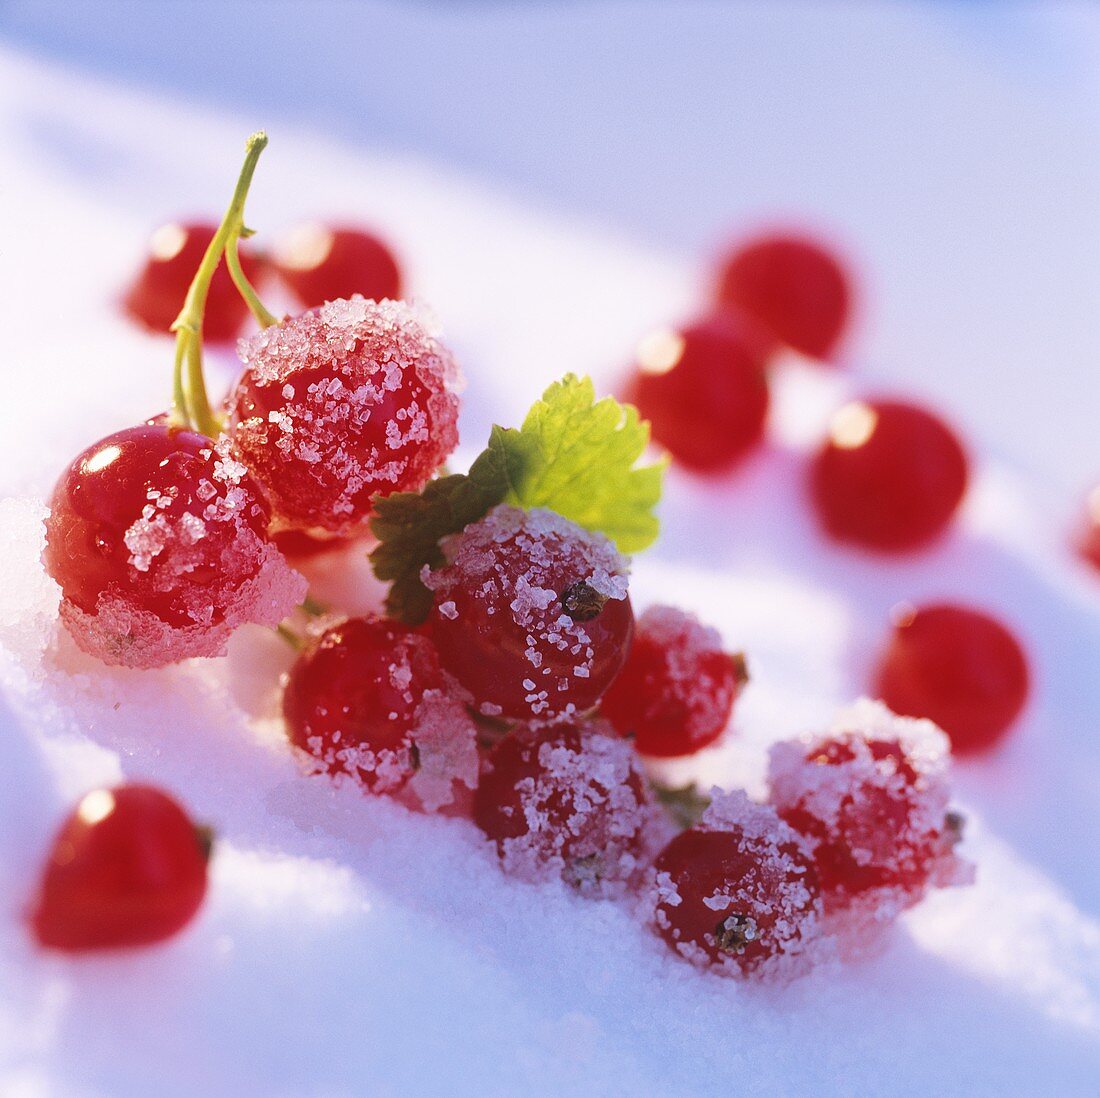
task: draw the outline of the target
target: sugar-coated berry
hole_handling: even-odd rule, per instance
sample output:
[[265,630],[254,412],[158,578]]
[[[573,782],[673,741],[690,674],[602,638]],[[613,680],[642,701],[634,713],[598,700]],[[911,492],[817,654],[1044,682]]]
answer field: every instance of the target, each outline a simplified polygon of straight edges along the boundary
[[263,486],[273,507],[276,528],[345,535],[365,531],[374,494],[420,490],[457,445],[458,371],[450,354],[429,331],[419,313],[399,302],[374,302],[358,297],[333,302],[264,330],[241,345],[245,369],[229,398],[229,431],[237,454]]
[[[182,308],[190,285],[217,230],[217,225],[203,222],[172,222],[159,227],[151,237],[148,254],[141,269],[124,295],[123,306],[129,316],[152,331],[167,334]],[[248,316],[248,308],[233,284],[225,264],[221,261],[210,283],[203,319],[203,338],[214,343],[232,342],[240,334]],[[253,283],[263,271],[263,264],[245,247],[240,247],[241,268]]]
[[488,756],[475,797],[474,821],[496,845],[505,871],[532,881],[558,875],[584,894],[615,895],[637,878],[660,836],[660,816],[650,803],[646,782],[629,745],[615,736],[612,729],[598,721],[585,724],[568,723],[546,726],[519,725],[494,745]]
[[312,223],[306,223],[295,228],[273,256],[273,267],[304,308],[318,307],[326,302],[358,295],[375,300],[396,299],[402,297],[402,282],[399,266],[391,249],[378,237],[359,228]]
[[1091,491],[1086,500],[1085,513],[1078,541],[1078,548],[1083,559],[1100,571],[1100,485]]
[[722,472],[734,466],[762,442],[770,400],[765,367],[768,355],[766,345],[743,324],[728,316],[715,315],[678,329],[668,328],[653,332],[641,341],[623,394],[650,423],[653,436],[681,464],[700,473]]
[[880,704],[863,701],[839,718],[832,731],[805,741],[788,741],[773,746],[770,759],[771,801],[783,819],[809,843],[828,912],[858,907],[882,924],[918,901],[932,888],[966,881],[967,868],[953,852],[960,833],[954,816],[948,812],[947,740],[931,722],[896,717]]
[[333,775],[348,775],[371,793],[393,793],[407,787],[429,811],[454,800],[456,781],[472,789],[477,783],[478,760],[475,728],[458,694],[447,684],[432,640],[398,623],[374,616],[349,619],[327,630],[299,657],[289,673],[283,695],[283,711],[289,740],[308,755],[312,767]]
[[61,617],[80,648],[108,663],[136,667],[160,667],[189,657],[222,655],[231,632],[246,621],[273,626],[289,614],[305,595],[305,580],[292,570],[267,536],[268,510],[256,485],[225,445],[189,431],[155,423],[122,430],[87,449],[65,470],[54,491],[46,524],[45,566],[62,590]]
[[633,615],[627,592],[627,563],[606,537],[583,529],[552,512],[539,509],[528,511],[502,505],[443,544],[448,563],[424,577],[435,596],[430,623],[443,665],[471,695],[484,715],[524,720],[575,716],[595,706],[623,665],[633,634]]
[[637,751],[650,756],[671,757],[692,754],[718,739],[729,720],[735,697],[747,678],[744,660],[725,651],[719,633],[701,623],[694,615],[672,607],[656,606],[647,609],[637,621],[632,644],[625,665],[601,701],[601,713],[621,734],[634,736]]
[[981,753],[999,742],[1022,711],[1029,692],[1029,664],[1019,641],[1003,624],[982,611],[952,604],[936,604],[919,608],[903,607],[896,612],[893,630],[877,671],[877,694],[894,712],[907,716],[929,718],[947,734],[955,754]]
[[777,341],[815,359],[828,359],[836,350],[850,319],[852,294],[849,276],[840,260],[820,243],[805,237],[790,235],[767,235],[752,240],[738,247],[723,260],[719,272],[717,295],[719,304],[735,307],[756,321]]
[[767,806],[752,803],[742,792],[718,794],[698,825],[675,836],[655,860],[654,918],[657,931],[671,949],[695,964],[715,967],[735,975],[781,978],[794,976],[808,967],[819,932],[822,908],[815,871],[801,839]]
[[175,800],[154,787],[134,784],[94,790],[85,796],[63,826],[54,843],[31,920],[34,935],[42,946],[73,952],[144,945],[164,940],[181,930],[197,914],[206,893],[210,835],[196,826]]
[[968,483],[968,459],[958,437],[939,417],[916,405],[894,400],[869,400],[850,403],[839,410],[832,419],[827,438],[814,459],[811,471],[811,492],[816,511],[827,532],[837,540],[880,551],[904,551],[922,547],[942,534],[958,510]]

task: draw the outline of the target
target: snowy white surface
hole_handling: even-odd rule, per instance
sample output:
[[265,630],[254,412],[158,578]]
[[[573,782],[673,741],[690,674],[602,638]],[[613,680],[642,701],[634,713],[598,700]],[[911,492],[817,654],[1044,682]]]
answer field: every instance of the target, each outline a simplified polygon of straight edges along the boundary
[[[1043,411],[1043,459],[997,430],[997,411],[971,373],[952,409],[965,418],[970,399],[989,453],[957,534],[931,554],[896,564],[877,563],[821,544],[801,503],[800,452],[843,392],[897,378],[862,361],[919,364],[919,387],[952,393],[954,381],[903,292],[937,269],[917,248],[912,267],[872,285],[886,299],[852,343],[853,373],[827,378],[792,364],[782,380],[774,446],[729,484],[670,477],[662,542],[638,562],[631,592],[639,605],[673,601],[695,610],[750,656],[754,681],[739,704],[730,741],[681,771],[757,790],[771,740],[822,725],[863,688],[869,659],[895,601],[956,593],[993,607],[1018,625],[1033,649],[1039,688],[1022,728],[997,757],[957,769],[958,798],[971,819],[965,853],[979,865],[976,886],[935,896],[907,918],[881,956],[770,991],[703,976],[674,958],[621,908],[506,880],[468,823],[425,817],[299,776],[279,739],[272,687],[287,658],[279,641],[259,630],[241,632],[227,660],[157,672],[108,671],[80,654],[55,628],[57,593],[39,567],[41,501],[67,458],[90,441],[164,407],[171,349],[128,328],[111,307],[146,231],[160,214],[222,206],[247,132],[265,122],[271,131],[248,216],[268,239],[304,214],[368,209],[408,256],[414,288],[433,304],[470,378],[462,424],[466,454],[480,446],[490,420],[514,421],[545,383],[570,368],[608,381],[645,328],[685,312],[699,293],[699,260],[530,206],[418,159],[365,151],[265,117],[197,109],[27,60],[4,46],[0,51],[0,300],[4,300],[4,429],[0,437],[0,688],[0,1094],[37,1096],[467,1094],[1095,1094],[1100,1073],[1100,735],[1100,585],[1066,556],[1062,542],[1077,488],[1049,438],[1065,415],[1067,447],[1096,416],[1074,401]],[[90,784],[149,777],[173,789],[221,834],[209,904],[190,932],[159,950],[76,962],[35,953],[20,918],[58,818]],[[1095,332],[1094,300],[1067,334],[1063,311],[1034,317],[1034,346]],[[935,322],[943,345],[972,337],[963,300]],[[1020,424],[1021,374],[1011,373],[1005,421]],[[1042,211],[1015,205],[1013,224],[1032,233]],[[991,293],[979,306],[1004,321],[1015,311]],[[321,593],[348,587],[322,573]]]

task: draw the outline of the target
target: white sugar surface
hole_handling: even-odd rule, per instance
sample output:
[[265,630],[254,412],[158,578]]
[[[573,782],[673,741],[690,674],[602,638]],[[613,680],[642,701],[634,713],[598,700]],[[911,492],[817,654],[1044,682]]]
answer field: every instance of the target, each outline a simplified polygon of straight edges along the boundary
[[[661,545],[635,563],[631,594],[639,605],[674,602],[695,611],[749,658],[753,678],[735,710],[736,737],[675,774],[759,789],[771,740],[829,724],[834,708],[858,695],[890,606],[900,599],[963,593],[1007,614],[1030,638],[1040,690],[1019,733],[999,756],[956,772],[978,884],[934,896],[910,915],[878,957],[766,991],[701,974],[672,957],[624,908],[576,899],[559,886],[509,883],[469,823],[425,816],[302,776],[278,737],[273,686],[288,657],[279,640],[259,629],[239,633],[226,660],[148,672],[103,669],[55,631],[57,594],[39,567],[41,503],[58,469],[86,443],[162,408],[168,395],[169,346],[130,330],[110,307],[148,228],[145,213],[221,206],[247,133],[264,119],[213,116],[76,78],[0,50],[0,133],[3,163],[0,293],[5,309],[5,429],[0,435],[0,689],[0,1094],[38,1096],[468,1094],[1094,1094],[1100,1073],[1100,882],[1094,845],[1100,829],[1100,587],[1059,556],[1061,532],[1011,465],[984,465],[958,533],[929,556],[884,566],[823,546],[800,502],[799,446],[850,382],[791,368],[781,387],[776,445],[728,485],[671,476]],[[469,378],[462,428],[467,458],[494,417],[512,423],[544,384],[568,367],[608,382],[636,336],[687,307],[696,286],[692,263],[536,213],[422,164],[370,156],[278,126],[260,167],[248,221],[265,233],[325,210],[368,209],[389,228],[409,260],[413,286],[433,304]],[[36,954],[20,922],[41,858],[63,810],[90,785],[123,777],[155,780],[175,791],[221,834],[209,903],[193,929],[162,949],[76,962]],[[329,595],[342,585],[327,561],[319,586]]]

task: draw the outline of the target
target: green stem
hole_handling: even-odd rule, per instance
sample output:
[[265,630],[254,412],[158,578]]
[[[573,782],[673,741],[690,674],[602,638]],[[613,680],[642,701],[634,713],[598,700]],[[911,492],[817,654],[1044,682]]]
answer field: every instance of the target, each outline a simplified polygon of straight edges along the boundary
[[[227,242],[225,254],[229,273],[238,291],[248,306],[253,316],[262,327],[276,326],[280,320],[265,307],[244,272],[240,262],[238,246],[239,235],[232,235]],[[240,236],[248,235],[243,230]]]
[[176,419],[211,437],[219,433],[221,425],[210,406],[205,385],[202,362],[202,324],[210,283],[223,254],[232,241],[232,249],[236,254],[236,241],[245,230],[243,217],[244,205],[258,159],[268,140],[264,131],[251,135],[246,144],[246,156],[230,204],[214,237],[209,244],[189,289],[180,313],[172,327],[177,336],[173,389],[174,413]]

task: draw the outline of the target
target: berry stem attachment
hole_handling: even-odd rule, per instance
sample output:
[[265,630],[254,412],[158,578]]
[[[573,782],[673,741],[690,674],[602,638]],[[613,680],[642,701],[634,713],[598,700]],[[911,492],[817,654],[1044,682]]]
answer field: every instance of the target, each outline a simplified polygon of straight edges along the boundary
[[242,227],[239,233],[231,236],[226,243],[225,255],[228,269],[235,286],[254,317],[263,328],[279,325],[279,319],[264,306],[257,293],[245,274],[241,265],[239,255],[239,238],[252,235],[252,230]]
[[259,156],[268,143],[267,134],[258,130],[246,142],[246,156],[230,204],[214,237],[209,244],[189,289],[180,313],[171,329],[177,336],[174,370],[173,394],[174,416],[177,421],[213,438],[220,432],[221,424],[211,408],[204,380],[202,358],[202,335],[203,317],[211,280],[223,254],[231,251],[238,268],[237,241],[245,230],[243,218],[244,205]]

